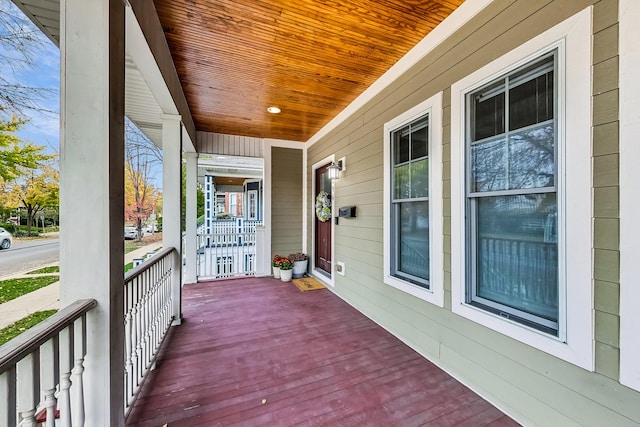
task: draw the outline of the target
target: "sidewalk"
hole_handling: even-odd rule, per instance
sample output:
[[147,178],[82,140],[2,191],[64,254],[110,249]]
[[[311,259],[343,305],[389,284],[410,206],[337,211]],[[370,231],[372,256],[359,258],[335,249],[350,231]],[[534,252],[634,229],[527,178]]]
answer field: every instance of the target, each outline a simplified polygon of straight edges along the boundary
[[[0,305],[0,329],[4,328],[9,325],[35,312],[60,308],[59,299],[59,281],[55,283],[19,297]],[[124,264],[132,262],[134,258],[143,257],[149,252],[153,252],[162,246],[162,242],[154,242],[126,254],[125,255]],[[22,277],[35,277],[38,275],[28,275],[24,272],[3,278],[3,280]],[[58,265],[56,263],[49,265]]]

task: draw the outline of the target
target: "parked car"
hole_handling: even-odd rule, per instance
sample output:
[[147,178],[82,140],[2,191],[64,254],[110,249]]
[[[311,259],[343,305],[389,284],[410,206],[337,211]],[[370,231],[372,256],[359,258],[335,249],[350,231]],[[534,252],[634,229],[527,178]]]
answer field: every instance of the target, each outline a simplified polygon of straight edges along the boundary
[[3,228],[0,227],[0,249],[8,249],[11,247],[12,243],[12,234]]
[[156,223],[149,223],[146,228],[146,232],[150,233],[154,233],[158,231],[158,228]]
[[137,239],[138,237],[138,231],[136,227],[124,227],[124,238],[127,239]]

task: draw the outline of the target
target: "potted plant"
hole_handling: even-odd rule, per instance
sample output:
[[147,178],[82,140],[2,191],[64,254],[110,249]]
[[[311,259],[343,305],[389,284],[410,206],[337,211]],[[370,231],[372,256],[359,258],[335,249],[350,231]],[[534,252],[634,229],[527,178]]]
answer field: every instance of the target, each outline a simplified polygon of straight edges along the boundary
[[290,254],[287,258],[294,263],[293,270],[293,278],[300,278],[304,276],[307,271],[308,261],[308,257],[306,254],[298,252],[300,253]]
[[272,260],[273,273],[273,277],[277,279],[281,277],[280,272],[279,263],[282,258],[279,255],[275,254]]
[[286,282],[291,281],[292,277],[293,270],[293,262],[292,262],[287,258],[281,258],[279,261],[280,277],[281,281]]

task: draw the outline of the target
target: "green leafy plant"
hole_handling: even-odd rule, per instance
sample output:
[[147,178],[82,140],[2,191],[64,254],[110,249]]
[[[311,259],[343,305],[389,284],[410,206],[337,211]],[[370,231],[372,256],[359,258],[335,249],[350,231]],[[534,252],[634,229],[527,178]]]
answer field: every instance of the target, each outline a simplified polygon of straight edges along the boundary
[[293,262],[287,258],[281,258],[279,261],[278,266],[280,269],[281,270],[291,270],[293,267]]

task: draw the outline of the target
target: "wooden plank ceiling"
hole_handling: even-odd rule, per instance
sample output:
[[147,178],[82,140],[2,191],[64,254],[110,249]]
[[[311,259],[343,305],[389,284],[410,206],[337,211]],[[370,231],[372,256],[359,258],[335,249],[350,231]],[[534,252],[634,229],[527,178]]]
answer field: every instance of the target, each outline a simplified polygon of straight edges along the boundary
[[[154,0],[197,130],[255,137],[306,141],[348,105],[465,0],[158,0]],[[283,111],[275,116],[267,112],[268,106],[277,106]]]

